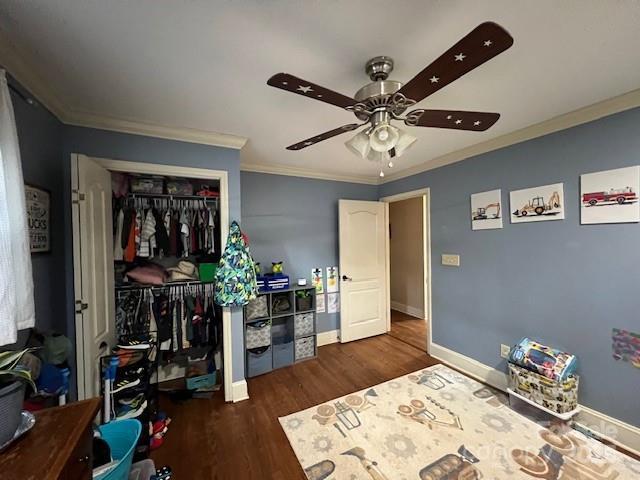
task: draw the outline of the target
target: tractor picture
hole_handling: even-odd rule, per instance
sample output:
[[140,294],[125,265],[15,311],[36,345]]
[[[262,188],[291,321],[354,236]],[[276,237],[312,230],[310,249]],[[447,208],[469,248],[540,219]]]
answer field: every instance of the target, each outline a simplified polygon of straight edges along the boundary
[[[482,207],[478,207],[474,213],[473,211],[473,220],[486,220],[490,218],[492,219],[496,219],[500,218],[500,203],[492,203]],[[493,209],[496,211],[490,215],[486,212],[491,209]]]
[[546,213],[550,213],[553,214],[552,210],[560,208],[560,197],[557,191],[554,191],[545,204],[543,196],[535,196],[523,206],[512,213],[516,216],[521,217],[531,214],[542,215]]

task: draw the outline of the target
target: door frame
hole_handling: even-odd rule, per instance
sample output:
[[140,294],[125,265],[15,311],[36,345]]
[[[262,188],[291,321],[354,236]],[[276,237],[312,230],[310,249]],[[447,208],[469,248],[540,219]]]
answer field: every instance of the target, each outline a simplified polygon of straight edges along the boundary
[[[396,194],[380,198],[380,201],[390,203],[413,198],[421,197],[423,201],[423,271],[425,276],[424,281],[424,290],[425,320],[427,323],[427,339],[426,352],[430,353],[432,342],[432,286],[431,263],[431,237],[430,214],[430,188],[420,189]],[[390,216],[387,214],[387,237],[388,235],[386,260],[387,264],[387,284],[386,286],[388,298],[389,311],[391,310],[390,297],[390,221]],[[391,330],[391,316],[389,313],[387,330]]]
[[[75,153],[71,155],[72,175],[75,168],[73,160],[75,156],[89,158],[109,171],[194,178],[199,179],[205,179],[218,180],[220,185],[220,227],[222,235],[221,245],[225,246],[229,230],[229,201],[228,172],[223,170],[215,170],[180,166],[126,161],[92,157]],[[233,368],[231,311],[229,307],[223,307],[223,360],[224,370],[223,374],[225,401],[233,401]],[[84,351],[83,346],[84,338],[83,325],[77,315],[75,320],[76,336],[76,358],[78,374],[84,375]],[[74,255],[74,277],[78,276],[80,271],[79,256],[75,254],[76,245],[79,245],[79,230],[75,224],[73,231]],[[80,398],[80,388],[78,394]]]

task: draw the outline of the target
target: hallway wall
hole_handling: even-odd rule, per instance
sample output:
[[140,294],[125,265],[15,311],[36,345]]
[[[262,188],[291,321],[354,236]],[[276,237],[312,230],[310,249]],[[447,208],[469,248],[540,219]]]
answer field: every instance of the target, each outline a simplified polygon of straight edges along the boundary
[[390,290],[391,308],[421,318],[425,317],[424,292],[425,276],[424,272],[423,201],[422,196],[389,203],[390,237]]

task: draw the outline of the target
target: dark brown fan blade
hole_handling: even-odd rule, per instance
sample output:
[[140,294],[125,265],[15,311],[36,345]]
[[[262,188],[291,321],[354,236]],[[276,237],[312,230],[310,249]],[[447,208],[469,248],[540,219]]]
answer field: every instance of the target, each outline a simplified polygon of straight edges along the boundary
[[459,130],[482,131],[486,130],[496,123],[500,116],[498,113],[478,112],[447,110],[425,110],[419,109],[408,113],[405,120],[405,125],[414,126],[444,128]]
[[398,92],[409,98],[418,102],[474,69],[509,48],[513,43],[513,39],[508,32],[499,25],[492,22],[485,22],[477,27],[402,87]]
[[317,100],[344,108],[352,106],[358,102],[354,99],[313,83],[307,81],[286,73],[278,73],[270,78],[267,83],[268,85],[301,95],[313,99]]
[[316,136],[307,139],[292,145],[285,148],[288,150],[300,150],[315,144],[346,132],[352,131],[362,125],[360,124],[347,124],[332,130],[328,131]]

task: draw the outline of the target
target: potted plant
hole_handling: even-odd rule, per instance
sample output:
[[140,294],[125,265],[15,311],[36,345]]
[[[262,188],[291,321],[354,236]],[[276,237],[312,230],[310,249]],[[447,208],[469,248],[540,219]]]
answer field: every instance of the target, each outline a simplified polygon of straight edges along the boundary
[[312,298],[311,291],[307,289],[308,290],[300,290],[296,291],[296,311],[308,311],[312,309]]
[[0,352],[0,445],[3,445],[12,439],[21,422],[21,413],[26,385],[29,384],[35,391],[35,386],[31,378],[30,372],[19,366],[19,363],[24,354],[32,349],[25,349],[20,351],[10,351]]

